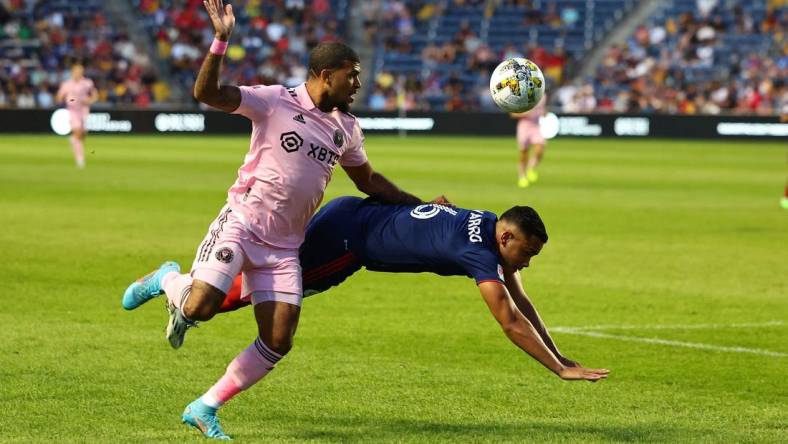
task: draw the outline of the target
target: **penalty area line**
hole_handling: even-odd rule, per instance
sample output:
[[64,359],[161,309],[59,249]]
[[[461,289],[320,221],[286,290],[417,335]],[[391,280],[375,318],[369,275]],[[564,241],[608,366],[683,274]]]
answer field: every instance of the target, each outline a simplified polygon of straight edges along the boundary
[[787,353],[776,352],[768,350],[738,347],[721,346],[717,345],[669,340],[657,338],[651,338],[628,336],[604,333],[596,331],[585,331],[581,329],[573,328],[559,328],[550,329],[553,331],[563,333],[607,339],[613,339],[632,342],[639,342],[679,347],[707,350],[715,351],[753,354],[766,356],[781,357],[788,357]]

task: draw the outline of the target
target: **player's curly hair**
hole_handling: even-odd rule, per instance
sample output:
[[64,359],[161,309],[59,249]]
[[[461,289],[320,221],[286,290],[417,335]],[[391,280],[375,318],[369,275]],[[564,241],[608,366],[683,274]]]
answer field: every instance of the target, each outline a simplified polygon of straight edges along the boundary
[[544,243],[549,239],[543,222],[537,212],[532,208],[528,206],[515,206],[504,212],[500,217],[500,220],[508,221],[514,224],[526,235],[534,235]]
[[348,61],[355,63],[359,63],[360,59],[356,52],[350,47],[343,43],[335,41],[329,42],[322,42],[312,49],[309,55],[308,67],[310,76],[319,76],[320,72],[325,69],[334,69],[341,68]]

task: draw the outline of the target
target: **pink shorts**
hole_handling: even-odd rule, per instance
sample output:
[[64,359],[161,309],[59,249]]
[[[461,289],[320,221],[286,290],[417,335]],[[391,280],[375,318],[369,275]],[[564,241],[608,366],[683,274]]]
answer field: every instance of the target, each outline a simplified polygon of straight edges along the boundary
[[86,121],[89,114],[89,109],[69,109],[69,115],[70,125],[71,129],[79,129],[84,130],[86,127]]
[[211,225],[205,238],[198,248],[191,272],[191,277],[205,282],[227,293],[238,273],[242,272],[242,284],[241,299],[248,299],[252,294],[283,293],[298,295],[299,304],[302,291],[302,283],[301,268],[298,255],[298,249],[284,249],[274,247],[263,242],[250,233],[242,219],[226,205]]
[[517,127],[517,139],[518,145],[521,151],[528,149],[532,145],[545,145],[545,140],[541,133],[540,128],[538,123],[533,122],[526,120],[519,120]]

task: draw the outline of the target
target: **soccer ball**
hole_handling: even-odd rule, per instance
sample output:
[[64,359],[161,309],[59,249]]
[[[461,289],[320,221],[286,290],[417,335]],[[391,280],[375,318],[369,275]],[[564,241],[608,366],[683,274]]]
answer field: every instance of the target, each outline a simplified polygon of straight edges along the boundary
[[493,99],[499,108],[506,112],[513,113],[521,113],[529,110],[536,106],[544,95],[545,82],[542,72],[536,64],[526,58],[511,58],[500,63],[492,73],[490,81],[490,91]]

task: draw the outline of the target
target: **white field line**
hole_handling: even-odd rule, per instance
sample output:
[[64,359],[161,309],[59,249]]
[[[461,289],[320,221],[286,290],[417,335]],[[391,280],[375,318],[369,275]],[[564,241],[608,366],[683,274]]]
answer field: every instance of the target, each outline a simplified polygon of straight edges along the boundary
[[550,328],[549,331],[570,330],[592,331],[596,330],[643,330],[662,329],[666,330],[695,329],[707,329],[711,330],[716,329],[743,328],[760,328],[777,327],[785,325],[784,321],[775,320],[761,323],[744,323],[722,324],[677,324],[627,325],[603,325],[581,326],[563,326]]
[[742,353],[747,353],[767,356],[782,357],[788,357],[788,354],[766,350],[740,347],[732,347],[715,345],[711,344],[695,343],[655,338],[651,338],[627,336],[610,334],[593,331],[585,331],[580,329],[564,328],[553,328],[552,331],[570,334],[609,339],[615,339],[624,341],[637,342],[698,349],[727,352]]

